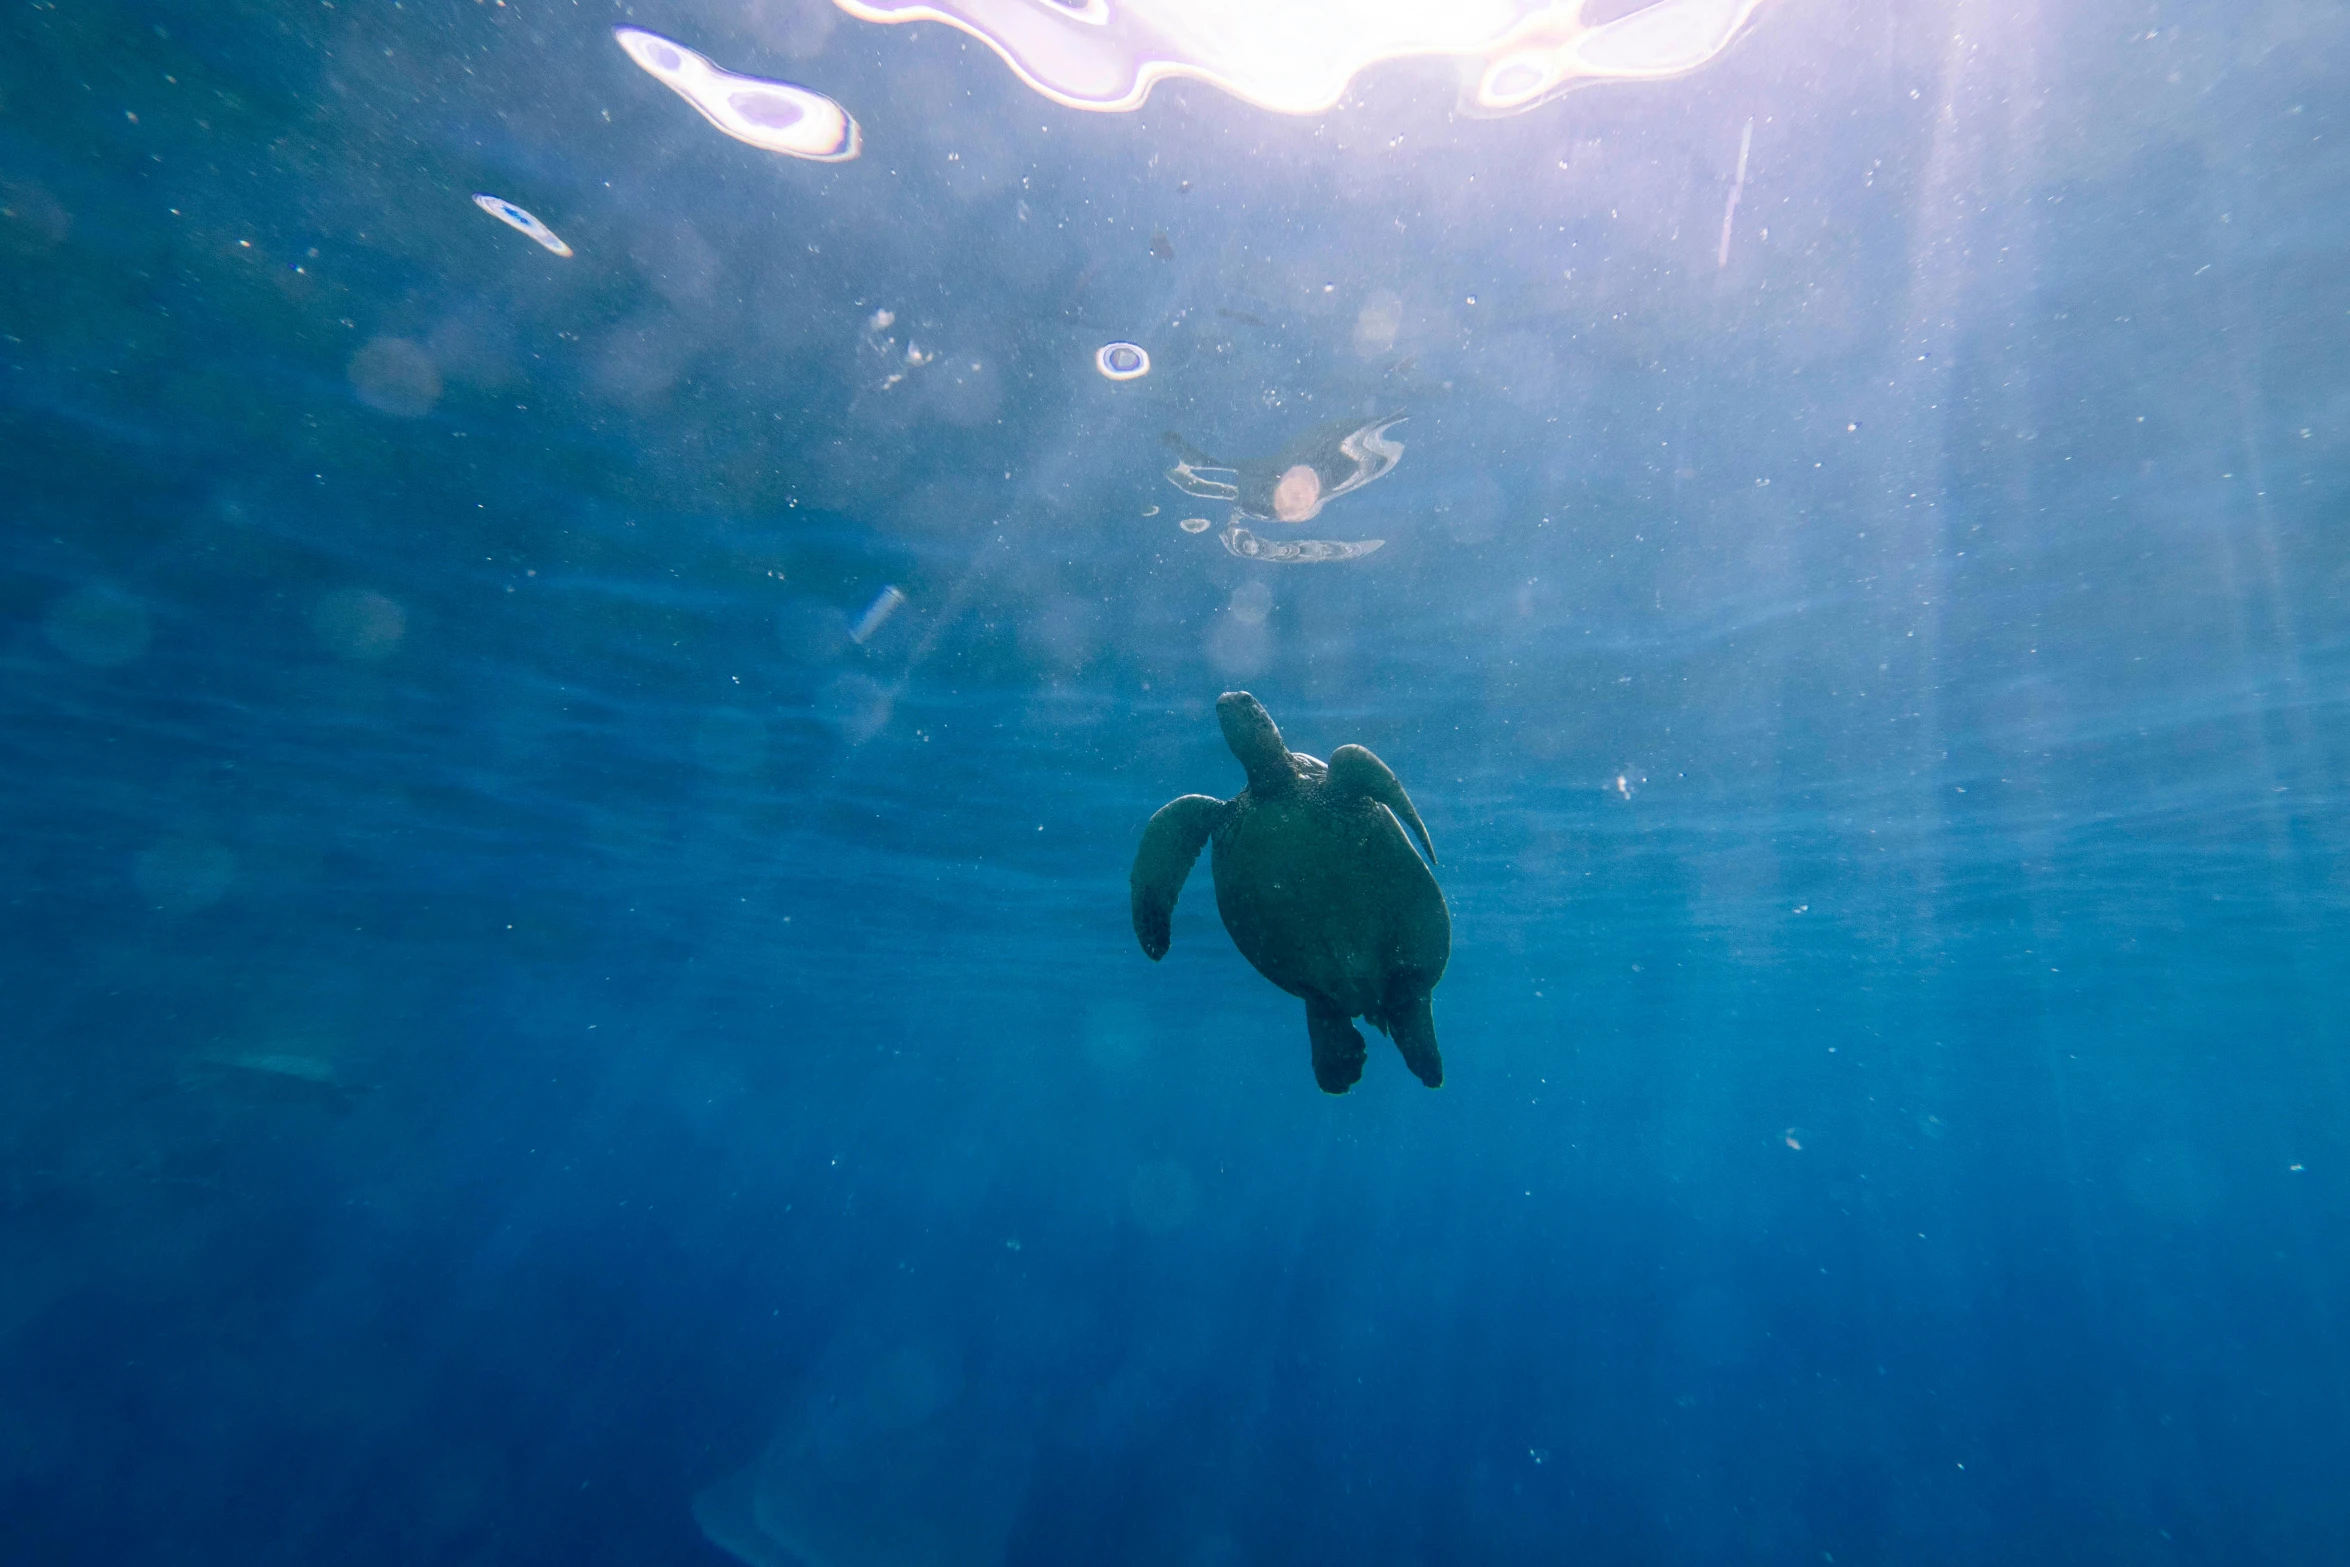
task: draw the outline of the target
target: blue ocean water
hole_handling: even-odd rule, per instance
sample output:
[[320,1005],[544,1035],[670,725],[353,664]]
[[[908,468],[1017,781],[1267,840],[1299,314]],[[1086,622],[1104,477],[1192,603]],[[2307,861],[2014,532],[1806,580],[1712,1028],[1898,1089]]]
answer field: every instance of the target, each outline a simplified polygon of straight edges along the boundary
[[[0,69],[0,1556],[19,1563],[730,1563],[767,1567],[1528,1563],[2312,1563],[2350,1559],[2346,681],[2350,676],[2350,20],[2337,5],[1782,1],[1706,71],[1484,119],[1455,115],[1451,66],[1381,65],[1328,115],[1284,118],[1178,81],[1131,115],[1064,110],[944,27],[878,28],[792,0],[73,3],[12,9]],[[1455,943],[1434,1007],[1448,1081],[1426,1091],[1381,1038],[1350,1095],[1316,1090],[1300,1010],[1236,954],[1199,868],[1156,966],[1128,928],[1127,864],[1160,803],[1242,787],[1212,703],[1251,689],[1303,752],[1364,743],[1395,768],[1432,830]],[[1378,553],[1309,566],[1236,559],[1165,477],[1168,430],[1215,456],[1268,455],[1312,425],[1404,413],[1402,462],[1313,524]],[[864,154],[817,165],[729,141],[613,46],[622,21],[847,104]],[[530,210],[576,252],[560,259],[475,207],[483,192]],[[1114,340],[1147,348],[1150,374],[1112,383],[1093,361]]]

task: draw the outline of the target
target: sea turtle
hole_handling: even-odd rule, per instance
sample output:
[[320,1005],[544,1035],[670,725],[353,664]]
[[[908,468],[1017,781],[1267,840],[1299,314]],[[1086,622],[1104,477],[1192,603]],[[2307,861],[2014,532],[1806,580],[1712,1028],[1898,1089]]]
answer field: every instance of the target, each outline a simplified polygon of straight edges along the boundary
[[[1359,1079],[1365,1059],[1364,1041],[1349,1019],[1359,1015],[1393,1038],[1409,1069],[1432,1089],[1443,1081],[1429,998],[1449,959],[1450,925],[1443,897],[1429,867],[1436,859],[1425,825],[1393,772],[1368,749],[1340,746],[1328,763],[1288,750],[1268,711],[1248,692],[1228,692],[1216,704],[1224,738],[1247,772],[1248,786],[1231,801],[1187,794],[1159,809],[1146,826],[1130,878],[1133,927],[1146,954],[1155,962],[1169,949],[1173,905],[1202,847],[1213,841],[1212,868],[1219,912],[1238,949],[1269,981],[1305,1001],[1315,1077],[1324,1092],[1343,1094]],[[1425,865],[1405,835],[1407,825],[1428,855]]]

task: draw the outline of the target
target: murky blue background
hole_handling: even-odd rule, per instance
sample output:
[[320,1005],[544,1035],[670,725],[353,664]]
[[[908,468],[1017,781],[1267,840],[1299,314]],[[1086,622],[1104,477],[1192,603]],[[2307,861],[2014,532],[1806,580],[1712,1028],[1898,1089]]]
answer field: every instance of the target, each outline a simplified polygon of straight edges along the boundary
[[[2344,780],[2350,643],[2350,23],[2337,5],[1782,1],[1724,61],[1679,83],[1589,91],[1506,121],[1454,120],[1448,68],[1381,67],[1332,115],[1290,121],[1178,84],[1129,117],[1061,111],[943,28],[869,28],[811,3],[72,3],[8,11],[0,96],[0,1548],[12,1562],[514,1562],[910,1564],[2325,1562],[2350,1556]],[[1157,967],[1127,929],[1125,868],[1147,813],[1176,793],[1240,788],[1209,704],[1232,685],[1259,693],[1301,750],[1367,743],[1396,767],[1434,832],[1457,940],[1435,1007],[1450,1078],[1429,1094],[1380,1039],[1353,1095],[1315,1091],[1299,1009],[1233,953],[1200,873]],[[1160,432],[1253,455],[1324,419],[1403,410],[1404,462],[1308,530],[1389,542],[1357,564],[1267,568],[1180,532]],[[866,155],[825,168],[726,141],[611,43],[626,19],[850,105]],[[476,190],[531,208],[578,250],[563,262],[473,208]],[[1090,361],[1114,337],[1147,345],[1154,373],[1114,386]],[[886,583],[907,603],[861,646],[847,629]],[[1725,264],[1721,220],[1748,121],[1752,155]]]

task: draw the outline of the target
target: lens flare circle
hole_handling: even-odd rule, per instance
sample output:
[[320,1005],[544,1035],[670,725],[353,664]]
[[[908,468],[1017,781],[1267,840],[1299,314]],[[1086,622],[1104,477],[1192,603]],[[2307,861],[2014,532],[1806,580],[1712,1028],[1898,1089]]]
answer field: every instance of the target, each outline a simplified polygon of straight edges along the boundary
[[1100,374],[1113,381],[1129,381],[1146,375],[1150,369],[1150,359],[1146,350],[1130,342],[1118,341],[1103,345],[1095,352],[1094,363]]

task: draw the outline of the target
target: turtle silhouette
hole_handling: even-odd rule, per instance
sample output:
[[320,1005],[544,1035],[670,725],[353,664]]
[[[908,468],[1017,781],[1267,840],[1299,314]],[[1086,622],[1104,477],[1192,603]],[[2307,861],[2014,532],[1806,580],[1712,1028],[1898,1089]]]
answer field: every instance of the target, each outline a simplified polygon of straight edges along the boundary
[[[1361,1077],[1366,1045],[1350,1019],[1359,1015],[1392,1037],[1411,1072],[1433,1089],[1443,1076],[1429,999],[1449,960],[1450,917],[1430,867],[1436,858],[1424,824],[1394,773],[1367,748],[1341,746],[1327,763],[1289,750],[1267,710],[1248,692],[1229,692],[1216,704],[1224,738],[1247,772],[1248,786],[1229,802],[1201,794],[1179,797],[1156,812],[1145,828],[1130,878],[1132,921],[1142,948],[1155,962],[1169,950],[1173,906],[1203,846],[1213,842],[1212,869],[1219,913],[1238,949],[1266,979],[1305,1002],[1314,1076],[1324,1092],[1343,1094]],[[1404,833],[1407,826],[1428,854],[1424,863]]]

